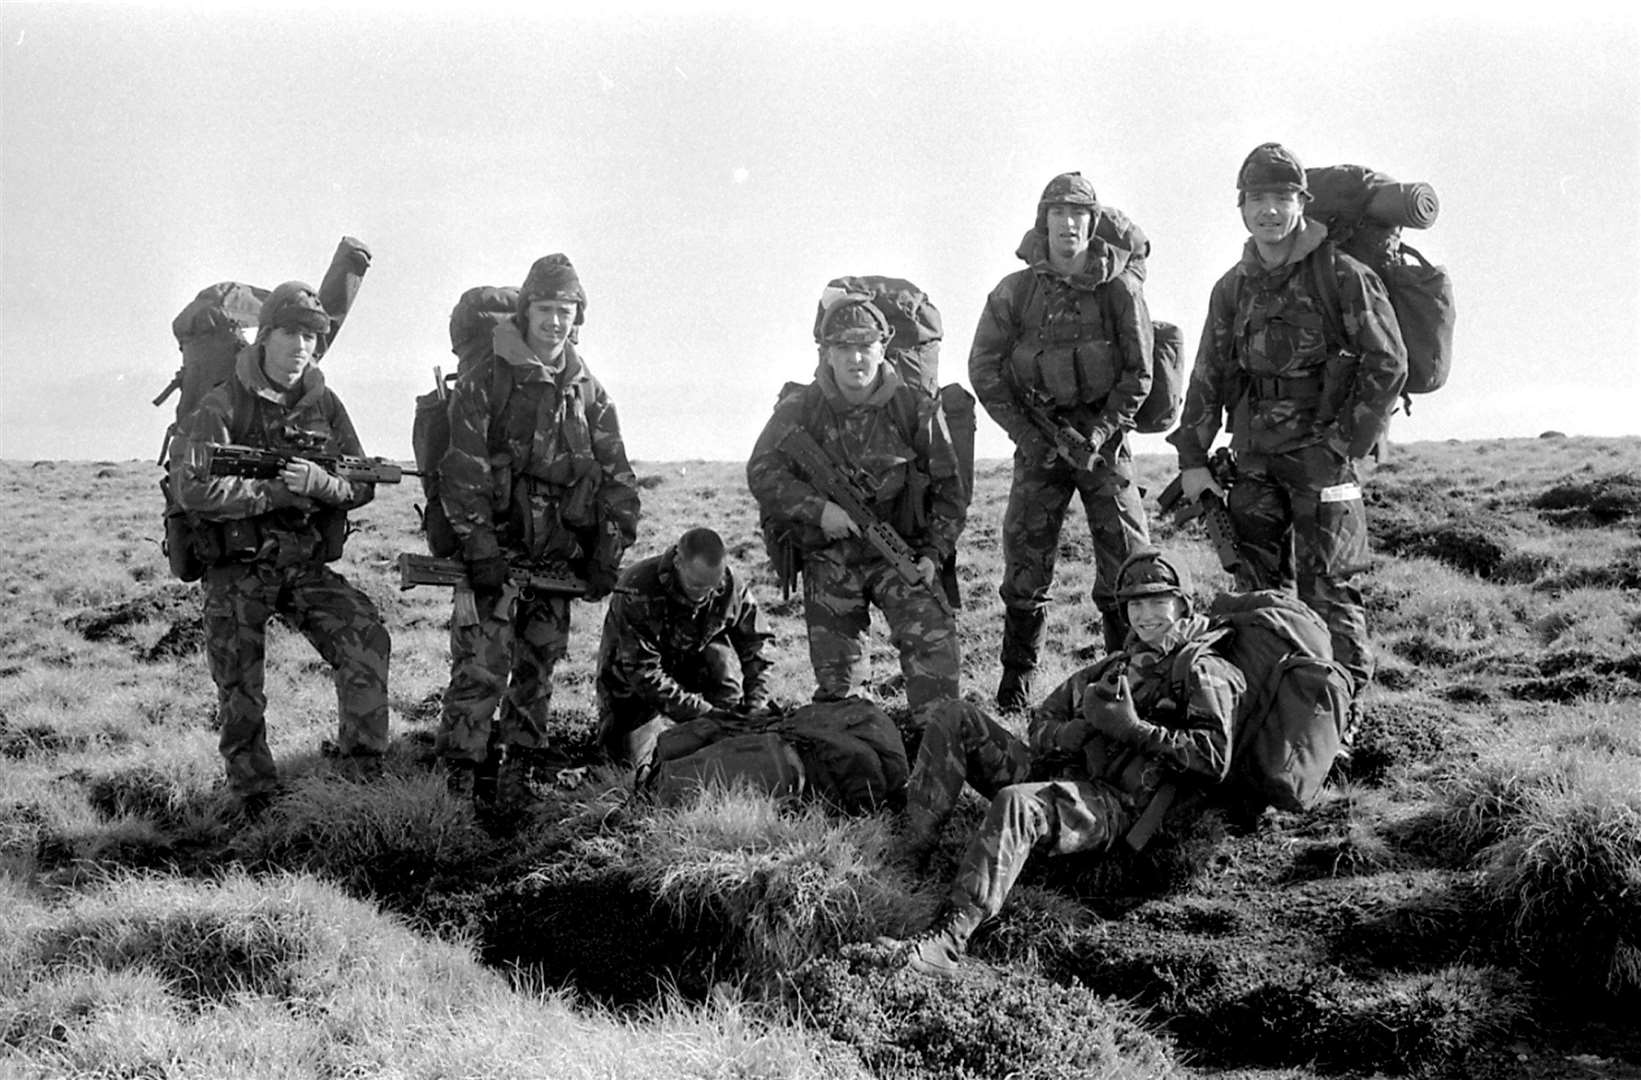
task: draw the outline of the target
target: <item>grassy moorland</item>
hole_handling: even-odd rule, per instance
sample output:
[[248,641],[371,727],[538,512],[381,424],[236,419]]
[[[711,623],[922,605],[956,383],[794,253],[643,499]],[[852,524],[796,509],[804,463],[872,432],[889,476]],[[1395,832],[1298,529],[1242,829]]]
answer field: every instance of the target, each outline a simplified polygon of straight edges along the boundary
[[[394,555],[417,548],[413,487],[388,488],[360,515],[341,570],[376,599],[393,635],[393,743],[384,780],[356,784],[317,753],[335,718],[328,672],[301,637],[276,624],[267,661],[271,739],[290,786],[267,817],[245,826],[221,790],[195,588],[168,580],[158,548],[157,471],[148,463],[0,463],[0,636],[0,1076],[1083,1077],[1641,1077],[1641,517],[1641,439],[1540,439],[1399,447],[1370,486],[1377,562],[1363,578],[1381,658],[1368,723],[1351,767],[1314,812],[1237,826],[1215,813],[1173,825],[1144,855],[1034,865],[997,923],[976,938],[973,971],[951,985],[884,971],[871,940],[927,918],[982,804],[970,795],[924,879],[889,858],[888,818],[841,820],[732,792],[664,811],[628,797],[624,776],[603,768],[503,830],[446,797],[427,760],[446,665],[446,594],[396,588]],[[656,552],[688,524],[713,524],[763,593],[776,630],[777,694],[798,701],[810,691],[798,605],[772,594],[739,464],[640,463],[646,504],[638,555]],[[963,554],[965,686],[986,695],[996,683],[1004,462],[982,462]],[[1094,638],[1086,534],[1067,530],[1039,694],[1083,661]],[[589,750],[598,607],[578,605],[571,659],[560,668],[555,720],[571,748]],[[1159,523],[1154,536],[1189,564],[1203,598],[1225,584],[1205,543]],[[872,692],[898,714],[896,665],[879,630]],[[1164,460],[1142,460],[1142,481],[1154,493],[1168,477]]]

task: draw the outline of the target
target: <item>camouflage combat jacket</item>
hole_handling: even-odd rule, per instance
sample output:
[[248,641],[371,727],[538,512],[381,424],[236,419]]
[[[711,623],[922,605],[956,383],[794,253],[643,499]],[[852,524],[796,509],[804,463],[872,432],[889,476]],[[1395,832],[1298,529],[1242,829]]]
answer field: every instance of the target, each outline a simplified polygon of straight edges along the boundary
[[[1205,649],[1183,671],[1175,670],[1177,659],[1188,645],[1208,632],[1208,619],[1194,615],[1156,651],[1131,634],[1125,651],[1103,659],[1071,675],[1033,710],[1027,730],[1034,778],[1102,780],[1113,785],[1136,805],[1144,805],[1163,782],[1185,778],[1204,784],[1218,783],[1228,774],[1235,711],[1246,689],[1246,678],[1230,661]],[[1084,694],[1112,662],[1125,662],[1135,708],[1145,729],[1136,741],[1122,742],[1088,727],[1083,711]]]
[[374,498],[374,483],[342,481],[348,496],[339,507],[289,493],[280,480],[208,475],[208,445],[237,444],[304,455],[364,456],[360,441],[341,401],[326,385],[320,368],[310,364],[293,390],[283,391],[271,384],[262,369],[263,346],[255,343],[238,352],[233,376],[209,391],[179,423],[169,445],[169,482],[178,503],[192,518],[195,551],[206,564],[271,560],[283,564],[339,558],[346,529],[345,513],[369,503]]
[[715,642],[728,643],[740,661],[743,703],[759,708],[769,700],[765,675],[770,663],[763,650],[772,637],[752,593],[727,565],[722,585],[695,604],[689,603],[676,588],[675,545],[660,555],[640,560],[621,572],[621,589],[612,595],[604,623],[598,657],[599,684],[614,696],[642,699],[673,720],[684,721],[705,714],[713,705],[704,697],[683,688],[673,674],[695,665],[706,646]]
[[440,497],[466,558],[477,559],[502,553],[536,562],[563,563],[580,572],[595,564],[614,572],[622,553],[635,539],[640,507],[636,478],[628,462],[614,405],[569,342],[553,365],[544,365],[531,351],[511,319],[495,328],[492,353],[477,362],[457,381],[450,402],[450,446],[441,462]]
[[[1054,270],[1048,261],[1046,235],[1034,230],[1027,233],[1016,253],[1029,266],[1005,277],[989,295],[974,336],[969,359],[970,382],[986,410],[1028,457],[1041,461],[1053,446],[1025,413],[1021,401],[1027,398],[1102,446],[1130,428],[1151,386],[1153,330],[1141,288],[1148,242],[1119,211],[1102,209],[1089,249],[1089,263],[1084,273],[1068,276]],[[1117,243],[1117,237],[1140,246],[1135,252]]]
[[[1203,466],[1227,410],[1233,449],[1254,456],[1280,454],[1323,443],[1345,458],[1363,458],[1383,435],[1407,373],[1405,349],[1394,312],[1379,276],[1357,260],[1325,244],[1327,227],[1306,219],[1287,263],[1274,269],[1264,268],[1253,240],[1247,241],[1241,261],[1216,283],[1185,399],[1180,427],[1167,438],[1178,448],[1181,467]],[[1344,342],[1332,342],[1318,292],[1314,261],[1333,257]]]
[[918,555],[930,557],[937,565],[953,554],[965,523],[969,494],[960,478],[959,461],[941,403],[908,385],[886,361],[878,388],[859,406],[845,402],[828,365],[822,360],[814,383],[799,387],[788,385],[758,440],[747,465],[748,485],[764,516],[790,528],[804,555],[836,546],[849,562],[871,561],[881,557],[859,536],[828,541],[819,525],[827,498],[806,480],[778,446],[788,432],[801,426],[836,461],[869,490],[869,501],[880,520],[896,531]]

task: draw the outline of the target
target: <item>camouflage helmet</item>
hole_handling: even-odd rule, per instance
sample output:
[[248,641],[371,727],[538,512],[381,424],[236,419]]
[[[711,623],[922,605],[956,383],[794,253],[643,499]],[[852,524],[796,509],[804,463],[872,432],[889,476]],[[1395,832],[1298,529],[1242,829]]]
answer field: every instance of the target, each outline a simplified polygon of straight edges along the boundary
[[584,321],[587,298],[576,272],[568,257],[559,252],[541,257],[534,262],[518,294],[517,314],[521,320],[532,301],[557,300],[575,303],[578,307],[573,325],[580,326]]
[[1189,603],[1189,577],[1168,560],[1160,551],[1142,550],[1130,556],[1122,565],[1117,576],[1116,597],[1123,602],[1150,595],[1175,595]]
[[262,340],[274,329],[305,329],[319,335],[328,334],[331,328],[331,320],[314,289],[302,281],[288,281],[277,286],[262,303],[258,319],[258,340]]
[[817,333],[817,342],[822,345],[887,343],[893,335],[893,330],[885,316],[869,298],[858,295],[846,294],[832,303],[821,316]]
[[1295,155],[1280,144],[1272,142],[1259,145],[1247,156],[1239,170],[1237,181],[1240,204],[1249,192],[1292,192],[1300,194],[1307,202],[1310,198],[1305,171]]
[[1049,206],[1057,204],[1089,207],[1091,212],[1097,212],[1099,205],[1093,185],[1078,170],[1057,175],[1047,185],[1040,196],[1034,228],[1039,231],[1046,231],[1046,215]]

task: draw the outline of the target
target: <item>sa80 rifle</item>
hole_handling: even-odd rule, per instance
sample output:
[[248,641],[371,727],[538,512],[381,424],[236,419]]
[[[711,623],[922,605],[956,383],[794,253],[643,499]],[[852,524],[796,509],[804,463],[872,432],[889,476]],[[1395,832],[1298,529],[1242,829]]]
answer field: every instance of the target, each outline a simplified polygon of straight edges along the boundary
[[[1200,517],[1222,566],[1229,574],[1237,575],[1241,567],[1241,557],[1237,547],[1234,529],[1224,500],[1212,491],[1206,491],[1193,503],[1183,503],[1182,477],[1177,475],[1158,496],[1158,508],[1161,512],[1173,514],[1175,525],[1182,526]],[[1216,483],[1227,492],[1236,480],[1235,456],[1229,448],[1219,448],[1210,458],[1208,468]]]
[[400,483],[404,475],[418,476],[422,474],[384,459],[310,453],[299,450],[274,450],[230,444],[210,444],[207,449],[208,475],[267,479],[276,478],[293,459],[302,458],[311,461],[333,475],[348,481],[393,484]]

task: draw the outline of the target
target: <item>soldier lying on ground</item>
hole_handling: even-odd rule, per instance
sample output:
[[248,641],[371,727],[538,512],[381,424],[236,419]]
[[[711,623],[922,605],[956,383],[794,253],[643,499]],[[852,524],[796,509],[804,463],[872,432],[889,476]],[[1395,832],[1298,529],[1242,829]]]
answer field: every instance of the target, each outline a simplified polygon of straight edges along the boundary
[[699,527],[690,529],[662,554],[641,560],[624,570],[605,617],[599,651],[597,683],[601,743],[614,760],[636,764],[649,760],[659,733],[677,722],[693,719],[717,709],[760,710],[768,704],[765,646],[772,636],[748,587],[726,563],[724,542],[716,531]]
[[953,975],[976,927],[997,914],[1033,850],[1040,845],[1060,855],[1108,850],[1140,822],[1165,811],[1173,784],[1213,785],[1227,776],[1234,713],[1247,684],[1242,673],[1225,658],[1203,650],[1191,662],[1182,684],[1172,669],[1175,656],[1207,631],[1207,620],[1192,613],[1186,581],[1169,561],[1154,551],[1133,555],[1119,570],[1116,593],[1130,627],[1124,649],[1072,675],[1032,712],[1027,742],[1019,740],[970,702],[951,701],[932,708],[908,787],[903,830],[906,855],[921,864],[953,809],[965,781],[992,800],[983,825],[969,843],[940,916],[925,932],[901,944],[905,965],[918,972]]

